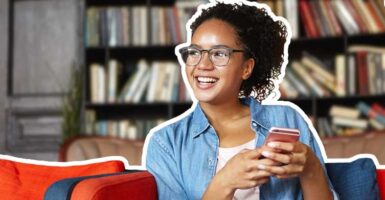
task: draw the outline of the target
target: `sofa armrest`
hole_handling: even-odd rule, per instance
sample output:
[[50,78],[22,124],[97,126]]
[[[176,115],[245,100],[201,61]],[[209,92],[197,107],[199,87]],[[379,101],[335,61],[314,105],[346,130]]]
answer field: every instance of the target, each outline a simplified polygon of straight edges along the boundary
[[381,199],[385,199],[385,169],[377,169],[377,180],[380,193],[381,197]]
[[71,179],[65,179],[55,183],[46,192],[45,200],[49,200],[50,198],[57,199],[59,198],[77,200],[75,199],[90,200],[127,199],[148,200],[157,199],[157,191],[154,177],[147,171],[128,171],[123,173],[109,174],[85,177],[79,177]]

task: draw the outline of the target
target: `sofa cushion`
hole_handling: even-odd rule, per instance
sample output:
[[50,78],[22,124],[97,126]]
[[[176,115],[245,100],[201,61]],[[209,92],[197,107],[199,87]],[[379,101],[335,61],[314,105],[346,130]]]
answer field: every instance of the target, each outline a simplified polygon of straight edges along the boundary
[[376,174],[376,167],[372,159],[366,158],[362,158],[354,161],[350,163],[327,163],[326,166],[328,174],[333,185],[336,191],[339,195],[341,200],[368,199],[366,200],[379,199],[379,191],[377,183]]
[[59,166],[45,165],[41,164],[37,161],[38,164],[34,164],[30,161],[19,159],[3,159],[3,156],[0,160],[0,193],[2,199],[11,199],[15,200],[22,199],[43,199],[45,191],[52,183],[60,179],[74,177],[92,175],[107,173],[122,172],[125,167],[123,162],[119,160],[111,161],[100,161],[92,164],[88,163],[74,166]]

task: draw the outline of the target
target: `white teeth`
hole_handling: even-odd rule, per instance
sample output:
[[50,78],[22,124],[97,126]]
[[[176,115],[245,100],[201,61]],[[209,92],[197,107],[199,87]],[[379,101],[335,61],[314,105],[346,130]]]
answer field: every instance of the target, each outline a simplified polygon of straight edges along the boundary
[[214,83],[218,80],[217,79],[209,77],[197,77],[197,79],[199,82],[210,83]]

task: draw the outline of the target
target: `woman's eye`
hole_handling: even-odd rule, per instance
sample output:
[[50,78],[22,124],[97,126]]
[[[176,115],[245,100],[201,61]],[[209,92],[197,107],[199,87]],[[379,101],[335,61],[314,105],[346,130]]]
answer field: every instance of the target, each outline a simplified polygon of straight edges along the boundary
[[199,51],[194,50],[190,50],[189,52],[188,50],[188,55],[191,56],[199,56],[200,55]]
[[214,51],[213,54],[215,57],[227,57],[228,55],[229,54],[225,51],[217,50],[219,51]]

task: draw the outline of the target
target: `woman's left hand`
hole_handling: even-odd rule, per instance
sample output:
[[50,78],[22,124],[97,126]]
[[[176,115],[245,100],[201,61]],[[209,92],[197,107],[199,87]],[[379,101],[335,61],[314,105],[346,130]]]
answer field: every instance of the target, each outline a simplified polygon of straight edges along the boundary
[[277,178],[287,178],[299,176],[300,177],[307,177],[312,175],[311,170],[312,169],[311,165],[316,164],[320,164],[314,162],[319,162],[318,160],[310,148],[306,145],[300,142],[291,143],[279,142],[271,142],[266,145],[276,150],[274,151],[270,151],[266,150],[262,152],[262,155],[268,158],[283,164],[280,166],[260,166],[261,169],[268,171],[276,175]]

